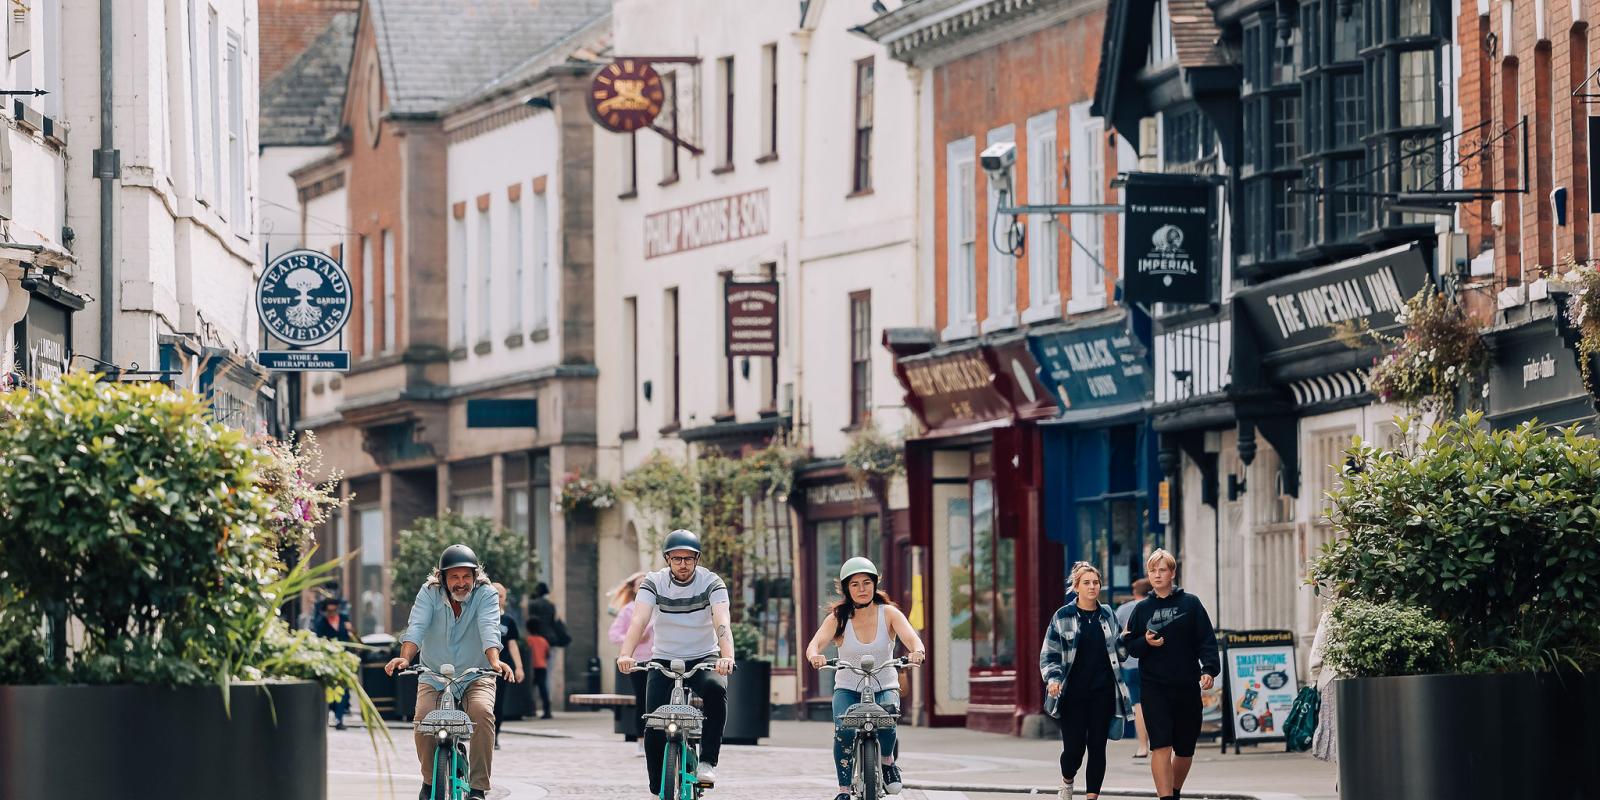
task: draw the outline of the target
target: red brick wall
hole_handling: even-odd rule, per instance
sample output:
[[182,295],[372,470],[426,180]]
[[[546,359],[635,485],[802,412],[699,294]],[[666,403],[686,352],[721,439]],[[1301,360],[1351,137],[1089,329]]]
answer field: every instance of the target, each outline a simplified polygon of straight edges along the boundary
[[[1017,155],[1014,177],[1016,197],[1028,198],[1027,119],[1053,109],[1057,112],[1058,175],[1065,181],[1071,170],[1066,154],[1071,148],[1069,105],[1093,99],[1105,14],[1099,10],[1020,38],[1005,42],[936,68],[933,79],[934,127],[934,234],[936,319],[939,329],[947,326],[948,204],[946,146],[971,136],[979,153],[985,148],[988,131],[1010,124],[1015,126]],[[987,178],[979,167],[976,176],[977,319],[982,322],[988,314],[988,265],[994,252],[987,223]],[[1072,286],[1070,267],[1074,245],[1063,231],[1058,240],[1058,281],[1064,306]],[[1116,273],[1116,217],[1108,215],[1099,218],[1106,226],[1107,296]],[[1028,307],[1029,284],[1027,255],[1016,259],[1016,309]],[[1110,197],[1109,181],[1118,171],[1115,149],[1102,142],[1106,178],[1105,197]],[[1066,203],[1070,189],[1058,188],[1058,202]],[[1063,216],[1061,226],[1071,225]]]
[[334,15],[341,12],[359,10],[361,0],[259,0],[260,84],[264,85],[305,49],[313,39],[325,29]]
[[[349,326],[351,351],[359,358],[377,354],[363,352],[363,333],[366,313],[362,303],[363,263],[368,251],[360,246],[360,236],[366,236],[371,244],[374,307],[377,317],[374,321],[374,341],[380,348],[384,329],[383,306],[382,232],[388,228],[395,250],[396,273],[404,284],[406,247],[402,228],[404,196],[402,160],[406,141],[394,123],[380,121],[379,137],[374,145],[367,124],[367,66],[377,57],[371,26],[363,24],[358,32],[351,82],[345,105],[345,122],[351,129],[347,199],[350,235],[347,267],[351,275],[356,307]],[[403,349],[407,342],[403,324],[405,304],[402,293],[397,292],[396,350]]]
[[[1493,1],[1487,15],[1479,16],[1476,2],[1463,2],[1459,21],[1461,69],[1458,100],[1464,130],[1492,118],[1496,134],[1527,117],[1527,175],[1523,175],[1523,139],[1519,131],[1491,149],[1488,179],[1468,175],[1469,184],[1511,190],[1526,182],[1528,194],[1501,194],[1502,226],[1491,227],[1489,202],[1466,204],[1463,222],[1471,240],[1468,248],[1475,253],[1485,244],[1495,247],[1496,272],[1507,285],[1535,279],[1571,258],[1588,260],[1593,233],[1588,204],[1587,117],[1600,114],[1600,103],[1572,96],[1599,60],[1585,19],[1575,19],[1571,0],[1515,0],[1510,30],[1506,30],[1502,0]],[[1549,194],[1558,187],[1567,189],[1567,225],[1557,225]],[[1600,0],[1577,0],[1583,18],[1600,12]],[[1600,86],[1592,81],[1582,92],[1600,95]],[[1496,37],[1493,53],[1485,40],[1490,32]]]

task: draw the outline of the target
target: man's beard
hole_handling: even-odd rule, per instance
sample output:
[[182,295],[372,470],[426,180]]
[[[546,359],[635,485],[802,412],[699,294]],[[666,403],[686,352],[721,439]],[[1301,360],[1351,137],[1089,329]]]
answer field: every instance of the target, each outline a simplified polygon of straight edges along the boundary
[[471,591],[470,586],[469,588],[457,591],[453,590],[449,594],[456,602],[461,603],[465,602],[470,597]]

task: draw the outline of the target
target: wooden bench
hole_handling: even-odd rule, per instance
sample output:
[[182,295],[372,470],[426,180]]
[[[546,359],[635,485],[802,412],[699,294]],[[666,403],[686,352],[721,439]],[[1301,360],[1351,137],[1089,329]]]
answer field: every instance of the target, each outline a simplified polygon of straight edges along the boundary
[[[625,741],[633,742],[642,734],[642,724],[639,713],[634,710],[635,700],[633,694],[600,694],[569,694],[568,699],[569,705],[596,708],[609,708],[614,716],[614,732],[625,736]],[[691,696],[690,701],[697,708],[703,704],[699,697]]]

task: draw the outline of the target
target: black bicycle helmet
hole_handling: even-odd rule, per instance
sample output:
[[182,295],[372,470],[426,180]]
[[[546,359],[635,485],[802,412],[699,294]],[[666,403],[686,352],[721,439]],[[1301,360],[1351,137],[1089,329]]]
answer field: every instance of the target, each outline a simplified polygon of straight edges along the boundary
[[700,539],[696,533],[688,530],[680,529],[673,531],[666,536],[662,545],[662,555],[678,550],[690,550],[697,554],[701,553]]
[[471,548],[463,544],[455,544],[445,549],[440,557],[439,568],[441,572],[447,571],[452,568],[469,567],[476,569],[480,567],[477,556]]

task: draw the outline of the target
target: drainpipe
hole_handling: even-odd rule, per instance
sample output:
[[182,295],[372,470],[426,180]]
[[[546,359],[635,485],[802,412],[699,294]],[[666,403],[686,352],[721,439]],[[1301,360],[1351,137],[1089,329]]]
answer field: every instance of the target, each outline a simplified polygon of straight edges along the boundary
[[799,441],[809,441],[806,429],[810,419],[803,401],[809,400],[804,379],[804,298],[803,279],[805,270],[800,261],[802,255],[800,247],[806,236],[806,142],[808,137],[805,133],[807,123],[809,52],[812,30],[803,28],[795,33],[800,58],[799,115],[800,126],[799,154],[797,166],[799,199],[793,268],[793,294],[796,310],[792,316],[795,321],[795,344],[792,348],[795,366],[793,399],[795,416],[794,425]]
[[113,21],[114,0],[100,0],[100,34],[99,38],[100,82],[101,149],[94,152],[94,176],[101,181],[99,292],[99,359],[115,364],[113,328],[118,294],[114,287],[115,273],[114,218],[115,182],[120,176],[120,154],[114,147],[113,108],[114,104]]

